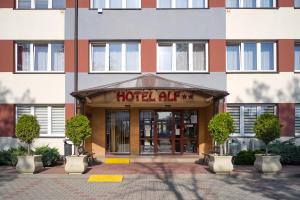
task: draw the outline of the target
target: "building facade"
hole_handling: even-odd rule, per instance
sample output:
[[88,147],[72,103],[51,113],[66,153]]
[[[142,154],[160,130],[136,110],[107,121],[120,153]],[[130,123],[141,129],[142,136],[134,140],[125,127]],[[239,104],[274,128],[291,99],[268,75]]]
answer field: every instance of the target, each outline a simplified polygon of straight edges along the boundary
[[215,113],[227,111],[234,117],[235,132],[231,135],[231,142],[239,143],[239,150],[257,148],[260,144],[255,138],[252,128],[255,120],[261,113],[269,112],[278,115],[282,125],[281,134],[282,139],[300,136],[300,0],[294,0],[78,0],[78,12],[74,0],[0,0],[0,147],[3,149],[17,146],[19,142],[15,137],[15,123],[21,114],[31,114],[36,115],[41,126],[40,138],[35,141],[34,146],[47,145],[58,148],[64,154],[64,122],[77,112],[87,115],[91,122],[93,134],[85,143],[85,148],[99,157],[111,154],[150,155],[170,154],[195,155],[209,152],[212,148],[212,140],[207,131],[208,122]]

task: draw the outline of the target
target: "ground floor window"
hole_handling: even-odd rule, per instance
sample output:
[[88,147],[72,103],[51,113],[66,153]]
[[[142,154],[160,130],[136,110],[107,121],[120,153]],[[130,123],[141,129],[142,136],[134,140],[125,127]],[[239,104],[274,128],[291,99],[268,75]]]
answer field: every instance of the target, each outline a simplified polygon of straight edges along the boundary
[[296,136],[300,136],[300,104],[296,104],[295,111],[295,134]]
[[234,131],[233,135],[237,135],[254,136],[254,132],[253,129],[255,121],[259,115],[263,114],[264,113],[269,113],[276,114],[276,107],[275,105],[267,104],[258,104],[260,105],[246,104],[239,105],[235,104],[228,104],[227,107],[227,112],[230,113],[233,118],[234,122]]
[[107,152],[112,153],[126,153],[126,154],[130,153],[130,116],[129,111],[110,111],[106,112],[106,148]]
[[167,111],[152,110],[148,111],[140,111],[140,154],[170,154],[193,153],[197,153],[198,133],[198,112],[193,110],[189,111]]

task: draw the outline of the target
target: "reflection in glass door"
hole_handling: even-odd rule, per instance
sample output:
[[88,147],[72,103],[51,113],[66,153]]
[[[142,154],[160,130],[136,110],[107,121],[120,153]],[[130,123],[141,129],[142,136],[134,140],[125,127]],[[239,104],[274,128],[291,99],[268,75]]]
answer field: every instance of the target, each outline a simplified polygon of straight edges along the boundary
[[107,112],[106,115],[106,148],[108,152],[113,153],[129,153],[130,151],[129,147],[130,141],[130,123],[129,112],[127,111],[113,111],[111,112]]
[[156,113],[157,121],[156,119],[157,133],[157,153],[172,153],[172,150],[173,124],[172,112],[158,112]]

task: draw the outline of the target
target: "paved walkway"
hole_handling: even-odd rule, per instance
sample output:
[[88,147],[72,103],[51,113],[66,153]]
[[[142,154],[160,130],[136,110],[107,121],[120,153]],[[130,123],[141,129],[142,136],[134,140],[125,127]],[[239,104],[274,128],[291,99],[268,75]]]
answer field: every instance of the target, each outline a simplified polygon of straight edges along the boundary
[[[276,175],[268,177],[262,177],[258,174],[251,171],[252,167],[245,167],[237,169],[232,175],[217,175],[207,172],[204,166],[193,164],[147,164],[142,167],[133,165],[126,166],[122,165],[109,166],[105,165],[101,165],[94,167],[87,174],[81,175],[68,175],[61,173],[55,173],[51,170],[60,170],[64,168],[58,167],[49,169],[41,173],[33,175],[24,175],[16,174],[13,168],[4,167],[0,167],[0,200],[35,200],[40,199],[44,200],[65,199],[75,200],[79,199],[88,200],[120,200],[150,200],[154,199],[171,200],[180,200],[184,199],[191,200],[195,199],[224,200],[237,200],[241,199],[250,200],[278,199],[283,200],[299,200],[300,194],[300,166],[290,166],[291,171],[284,176]],[[104,173],[115,172],[126,172],[123,183],[87,183],[87,179],[91,173],[99,173],[100,168]],[[189,173],[182,173],[182,169],[186,169]],[[143,172],[140,168],[147,168]],[[138,174],[136,170],[141,170]]]

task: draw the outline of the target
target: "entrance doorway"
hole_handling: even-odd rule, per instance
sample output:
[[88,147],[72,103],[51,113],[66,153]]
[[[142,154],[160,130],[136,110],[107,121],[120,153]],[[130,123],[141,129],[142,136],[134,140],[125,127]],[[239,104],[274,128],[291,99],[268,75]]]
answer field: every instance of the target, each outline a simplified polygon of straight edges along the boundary
[[149,111],[140,111],[140,154],[173,154],[194,153],[198,152],[197,146],[198,142],[198,112],[194,110],[180,110],[172,111],[153,110]]

